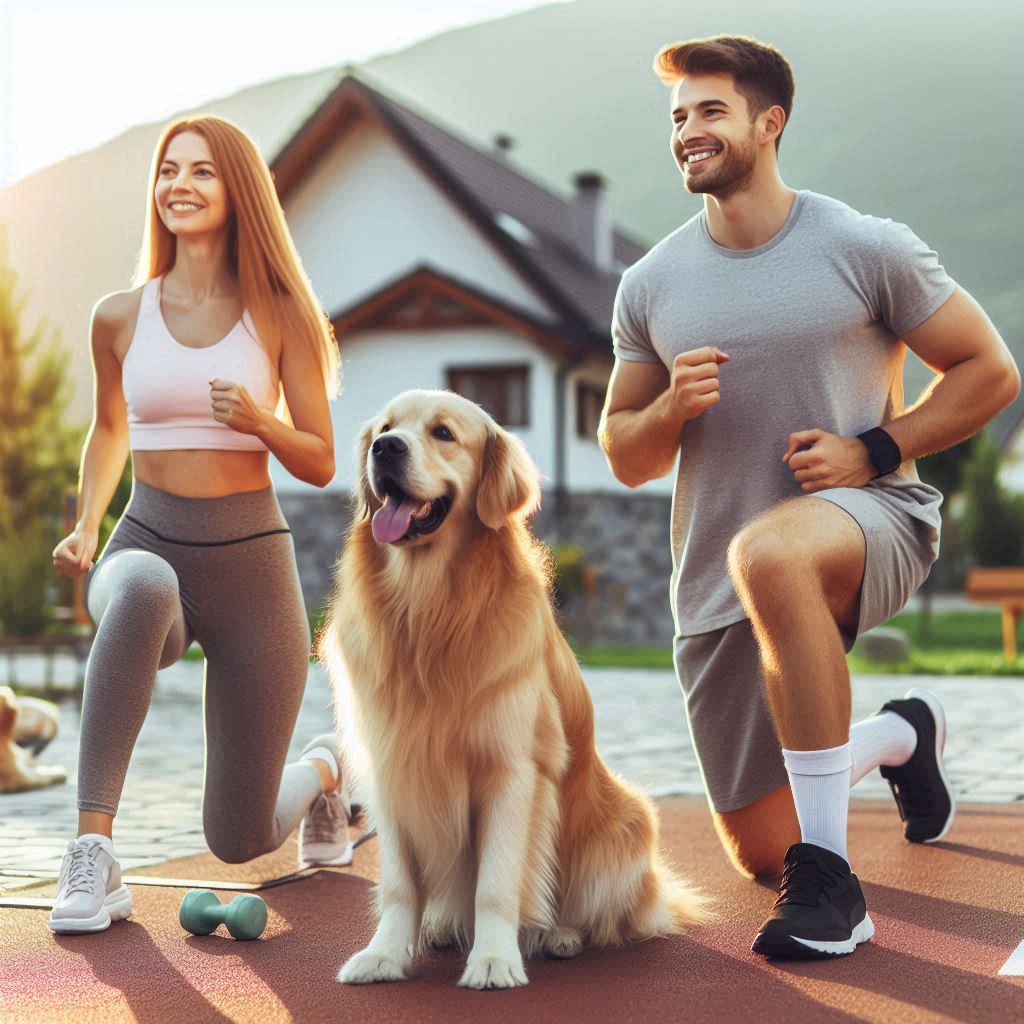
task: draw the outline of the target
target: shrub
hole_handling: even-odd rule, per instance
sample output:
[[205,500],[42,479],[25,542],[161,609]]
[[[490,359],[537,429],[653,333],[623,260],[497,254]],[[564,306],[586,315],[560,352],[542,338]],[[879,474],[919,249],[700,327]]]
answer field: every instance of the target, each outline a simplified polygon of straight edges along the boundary
[[983,432],[976,437],[971,455],[965,466],[964,475],[966,502],[962,534],[966,550],[976,564],[983,566],[1010,566],[1024,564],[1024,498],[1008,493],[998,481],[999,457],[998,447],[989,435]]
[[21,323],[25,300],[16,296],[17,274],[5,264],[0,248],[0,631],[21,635],[39,632],[49,618],[48,608],[58,593],[50,555],[61,534],[65,496],[76,480],[82,430],[65,424],[63,418],[70,392],[66,356],[59,346],[56,334],[48,334],[42,324],[26,335]]

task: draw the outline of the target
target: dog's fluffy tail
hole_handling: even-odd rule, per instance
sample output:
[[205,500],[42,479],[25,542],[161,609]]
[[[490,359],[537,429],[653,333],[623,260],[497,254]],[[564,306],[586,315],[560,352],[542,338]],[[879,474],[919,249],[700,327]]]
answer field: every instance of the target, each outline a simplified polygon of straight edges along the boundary
[[677,929],[683,929],[688,925],[709,922],[713,917],[707,897],[697,889],[677,878],[664,882],[665,898]]
[[680,878],[676,872],[659,857],[651,865],[652,897],[638,915],[634,925],[635,931],[633,940],[653,938],[660,935],[675,935],[692,925],[697,925],[712,919],[707,897]]

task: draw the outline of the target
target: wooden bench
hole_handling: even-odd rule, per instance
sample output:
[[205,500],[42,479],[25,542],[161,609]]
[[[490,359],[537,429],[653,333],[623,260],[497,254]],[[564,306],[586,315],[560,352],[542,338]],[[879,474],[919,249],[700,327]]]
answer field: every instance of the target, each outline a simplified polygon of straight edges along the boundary
[[33,654],[41,655],[44,659],[44,677],[41,681],[46,690],[54,684],[54,657],[59,653],[71,654],[75,660],[75,687],[80,689],[84,682],[85,668],[92,641],[91,635],[72,635],[50,634],[33,637],[18,637],[0,636],[0,655],[6,659],[6,674],[0,673],[0,683],[15,686],[20,682],[16,669],[18,655]]
[[965,590],[968,599],[981,603],[998,604],[1002,606],[1002,629],[1004,657],[1009,660],[1017,659],[1017,626],[1024,609],[1024,567],[976,567],[969,570]]

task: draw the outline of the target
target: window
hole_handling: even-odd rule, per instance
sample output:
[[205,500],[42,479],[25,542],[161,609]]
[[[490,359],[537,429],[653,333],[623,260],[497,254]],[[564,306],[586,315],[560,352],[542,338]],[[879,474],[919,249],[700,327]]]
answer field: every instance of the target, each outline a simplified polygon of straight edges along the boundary
[[492,366],[474,366],[470,367],[447,368],[447,387],[468,399],[479,404],[503,427],[524,427],[529,425],[529,366],[496,367]]
[[599,423],[606,396],[606,387],[590,381],[578,381],[576,388],[576,436],[596,442]]

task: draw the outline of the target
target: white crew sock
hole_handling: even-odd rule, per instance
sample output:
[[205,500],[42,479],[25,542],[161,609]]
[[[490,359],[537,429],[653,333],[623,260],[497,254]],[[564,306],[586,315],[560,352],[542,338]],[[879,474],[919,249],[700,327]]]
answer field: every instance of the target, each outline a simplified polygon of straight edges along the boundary
[[105,836],[101,834],[89,833],[76,836],[76,841],[83,841],[87,840],[94,841],[98,840],[110,853],[116,860],[116,853],[113,841],[110,837]]
[[894,712],[888,711],[851,726],[850,743],[853,760],[850,783],[851,787],[857,784],[861,779],[880,765],[895,766],[905,764],[915,751],[917,742],[917,732],[909,722]]
[[852,757],[851,747],[849,743],[839,747],[822,750],[800,751],[782,750],[785,766],[789,774],[791,787],[801,832],[801,840],[827,849],[847,860],[847,824]]
[[326,747],[320,746],[306,752],[302,755],[302,760],[306,760],[319,759],[326,762],[331,768],[332,777],[336,785],[340,775],[340,766],[336,756]]

